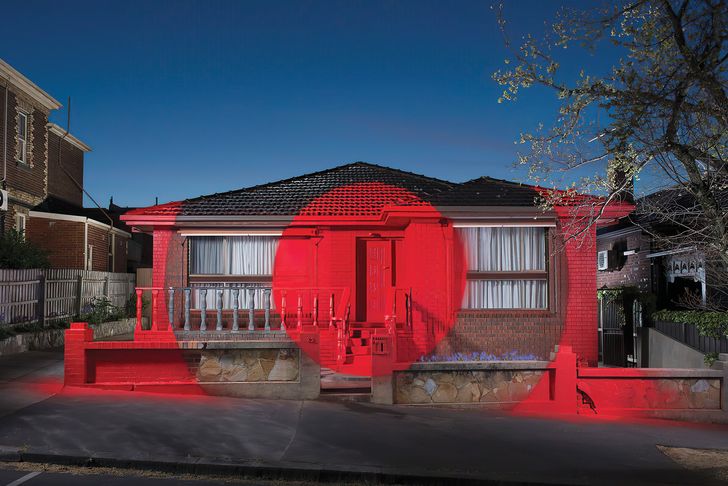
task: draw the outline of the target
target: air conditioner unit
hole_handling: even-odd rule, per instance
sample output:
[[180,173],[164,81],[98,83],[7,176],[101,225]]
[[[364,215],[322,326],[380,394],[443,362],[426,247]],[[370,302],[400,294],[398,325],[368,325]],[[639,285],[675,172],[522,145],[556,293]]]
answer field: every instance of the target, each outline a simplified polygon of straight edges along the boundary
[[8,194],[7,190],[1,190],[0,188],[0,210],[3,211],[7,211],[8,209]]
[[598,251],[597,256],[597,269],[601,271],[608,270],[609,268],[609,250],[604,250],[602,251]]

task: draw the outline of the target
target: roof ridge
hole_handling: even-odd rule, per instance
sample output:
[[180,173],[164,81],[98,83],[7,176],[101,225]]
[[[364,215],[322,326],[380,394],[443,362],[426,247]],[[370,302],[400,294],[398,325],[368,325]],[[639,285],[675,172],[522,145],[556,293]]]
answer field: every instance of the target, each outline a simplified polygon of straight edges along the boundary
[[222,196],[230,194],[254,191],[275,185],[294,181],[299,179],[326,174],[349,167],[360,166],[364,166],[378,169],[382,169],[420,178],[432,182],[449,186],[451,189],[460,184],[449,181],[435,178],[412,172],[362,161],[356,161],[334,167],[287,178],[260,184],[222,192],[198,196],[193,198],[185,199],[182,201],[187,202],[198,201],[209,197]]

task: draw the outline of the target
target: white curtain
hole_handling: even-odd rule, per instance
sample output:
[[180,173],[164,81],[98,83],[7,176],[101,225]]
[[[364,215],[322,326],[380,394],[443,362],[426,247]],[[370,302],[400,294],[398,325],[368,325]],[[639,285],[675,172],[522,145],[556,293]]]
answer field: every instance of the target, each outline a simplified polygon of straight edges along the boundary
[[468,280],[463,298],[463,308],[468,309],[542,309],[547,307],[547,282],[543,280]]
[[190,237],[190,273],[200,275],[216,275],[220,274],[249,276],[272,275],[275,256],[279,238],[270,236],[232,236],[228,237],[216,236]]
[[215,275],[224,273],[223,246],[223,237],[192,237],[190,240],[190,274]]
[[[537,227],[476,227],[474,228],[457,228],[466,251],[469,272],[501,272],[546,271],[546,249],[545,228]],[[463,308],[470,309],[522,308],[547,308],[547,280],[515,280],[505,275],[503,279],[480,280],[476,279],[468,280],[463,301]]]
[[545,228],[536,227],[506,227],[502,228],[488,227],[477,227],[473,228],[457,228],[467,252],[468,270],[485,272],[492,271],[520,271],[545,270],[546,266]]
[[235,275],[272,275],[275,255],[279,240],[277,237],[263,236],[237,236],[235,237],[227,237],[227,250],[229,265],[227,274]]

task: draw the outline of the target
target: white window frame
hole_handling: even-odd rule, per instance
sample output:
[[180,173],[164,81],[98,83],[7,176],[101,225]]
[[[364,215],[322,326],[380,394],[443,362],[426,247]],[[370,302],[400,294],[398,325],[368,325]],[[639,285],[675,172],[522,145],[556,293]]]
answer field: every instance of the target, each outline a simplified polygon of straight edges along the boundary
[[[20,146],[20,152],[17,160],[21,163],[28,164],[27,151],[28,142],[29,134],[29,115],[23,111],[19,111],[18,114],[17,139]],[[24,135],[25,136],[21,137],[21,125],[24,129]]]
[[[551,267],[549,255],[550,239],[551,232],[549,226],[537,226],[544,230],[544,234],[545,266],[544,270],[524,271],[497,271],[479,272],[466,268],[466,282],[483,280],[498,281],[544,281],[546,286],[545,291],[545,299],[543,307],[470,307],[460,306],[460,311],[548,311],[551,307],[550,297],[552,290]],[[477,228],[481,228],[494,227],[487,225],[469,225],[460,227]]]
[[14,218],[15,220],[15,228],[17,232],[21,234],[24,241],[25,239],[26,226],[27,220],[27,216],[22,213],[16,213]]
[[87,244],[86,266],[86,270],[93,270],[93,245],[89,244],[88,246]]

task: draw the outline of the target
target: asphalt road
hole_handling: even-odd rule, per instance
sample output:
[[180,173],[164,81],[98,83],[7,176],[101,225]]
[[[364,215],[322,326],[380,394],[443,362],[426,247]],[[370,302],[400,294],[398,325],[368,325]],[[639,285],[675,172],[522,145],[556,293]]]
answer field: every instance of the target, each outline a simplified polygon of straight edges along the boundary
[[[62,389],[59,372],[62,368],[61,357],[50,353],[0,358],[0,452],[63,458],[106,460],[108,464],[157,462],[180,465],[205,465],[286,471],[292,474],[271,476],[316,481],[320,471],[413,478],[433,476],[510,481],[601,485],[648,484],[699,485],[718,484],[678,464],[661,452],[659,446],[728,450],[728,426],[657,421],[640,421],[578,416],[568,420],[518,416],[477,409],[383,406],[345,402],[234,399],[220,397],[157,395],[141,393]],[[122,476],[97,476],[96,480],[55,472],[46,472],[21,484],[67,484],[53,481],[71,480],[71,484],[150,484],[141,480],[175,484],[177,480]],[[252,482],[246,484],[297,484],[288,482]],[[0,485],[11,483],[23,475],[19,474]]]

